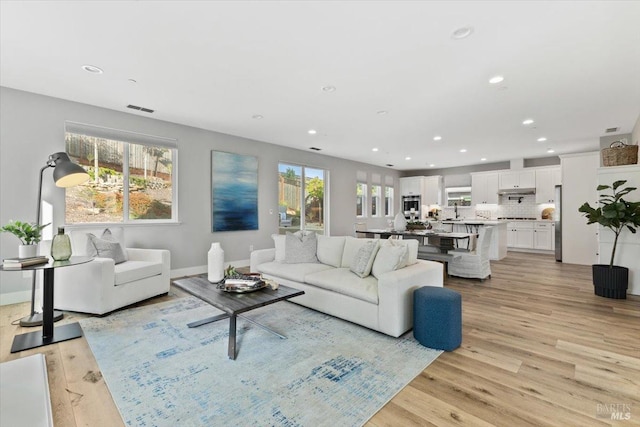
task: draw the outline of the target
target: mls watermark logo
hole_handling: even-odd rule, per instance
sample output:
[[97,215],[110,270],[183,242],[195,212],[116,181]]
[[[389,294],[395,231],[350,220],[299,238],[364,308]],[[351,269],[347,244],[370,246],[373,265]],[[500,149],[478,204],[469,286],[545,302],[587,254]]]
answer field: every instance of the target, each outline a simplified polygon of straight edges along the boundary
[[596,414],[597,418],[604,418],[612,420],[631,420],[631,404],[617,403],[610,403],[608,404],[596,404]]

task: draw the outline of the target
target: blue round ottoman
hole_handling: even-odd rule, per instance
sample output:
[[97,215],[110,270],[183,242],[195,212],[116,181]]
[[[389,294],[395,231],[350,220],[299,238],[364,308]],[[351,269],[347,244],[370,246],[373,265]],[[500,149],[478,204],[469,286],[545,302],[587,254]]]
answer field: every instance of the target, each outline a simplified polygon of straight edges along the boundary
[[446,288],[426,286],[414,291],[414,317],[413,334],[417,341],[427,347],[451,351],[460,346],[462,338],[462,330],[461,295],[457,292]]

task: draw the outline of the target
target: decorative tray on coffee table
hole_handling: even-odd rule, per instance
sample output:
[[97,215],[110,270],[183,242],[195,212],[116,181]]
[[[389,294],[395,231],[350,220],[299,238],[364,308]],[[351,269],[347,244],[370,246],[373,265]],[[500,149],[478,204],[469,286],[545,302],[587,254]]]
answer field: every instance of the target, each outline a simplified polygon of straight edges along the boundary
[[260,275],[233,275],[235,276],[225,278],[218,286],[218,288],[226,292],[235,293],[245,293],[257,291],[263,289],[269,285],[261,279]]

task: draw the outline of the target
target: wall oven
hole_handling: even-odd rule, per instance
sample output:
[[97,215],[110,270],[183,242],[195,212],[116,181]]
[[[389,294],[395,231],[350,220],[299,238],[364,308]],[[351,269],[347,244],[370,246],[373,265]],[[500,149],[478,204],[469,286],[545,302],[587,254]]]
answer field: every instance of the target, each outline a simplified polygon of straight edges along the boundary
[[402,205],[403,213],[406,219],[415,220],[419,220],[421,217],[421,195],[412,195],[410,196],[402,196]]

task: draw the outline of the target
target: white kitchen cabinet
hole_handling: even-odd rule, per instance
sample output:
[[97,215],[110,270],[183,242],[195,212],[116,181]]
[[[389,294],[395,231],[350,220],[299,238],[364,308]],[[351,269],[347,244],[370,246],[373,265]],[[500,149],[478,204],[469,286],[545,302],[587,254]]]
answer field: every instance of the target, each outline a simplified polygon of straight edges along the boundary
[[502,189],[531,188],[536,188],[536,177],[535,170],[520,170],[518,171],[501,172],[499,175],[499,188]]
[[483,174],[472,174],[472,204],[498,204],[499,174],[497,173],[490,173],[486,174],[482,173]]
[[442,205],[443,203],[442,197],[443,183],[443,176],[427,176],[423,178],[423,184],[422,205]]
[[424,177],[421,176],[417,177],[412,177],[400,178],[400,191],[402,196],[421,195],[423,194]]
[[554,224],[550,222],[536,222],[534,226],[534,235],[533,248],[541,250],[554,250]]
[[534,242],[534,221],[519,221],[517,222],[509,222],[507,225],[507,246],[509,247],[525,249],[532,249]]
[[545,203],[555,203],[555,186],[560,184],[560,168],[549,168],[547,169],[538,169],[535,171],[536,193],[536,203],[540,204]]

